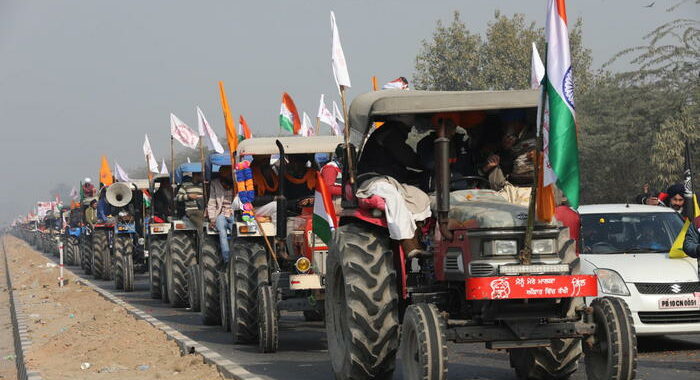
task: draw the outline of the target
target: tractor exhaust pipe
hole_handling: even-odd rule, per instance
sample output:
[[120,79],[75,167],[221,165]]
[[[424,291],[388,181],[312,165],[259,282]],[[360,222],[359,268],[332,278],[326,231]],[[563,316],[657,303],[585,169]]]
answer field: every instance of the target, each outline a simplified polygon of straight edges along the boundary
[[445,119],[442,119],[437,131],[437,136],[434,142],[435,148],[437,204],[439,231],[445,240],[452,240],[453,236],[447,227],[448,221],[448,215],[450,207],[450,178],[449,155],[449,148],[450,140],[446,132]]

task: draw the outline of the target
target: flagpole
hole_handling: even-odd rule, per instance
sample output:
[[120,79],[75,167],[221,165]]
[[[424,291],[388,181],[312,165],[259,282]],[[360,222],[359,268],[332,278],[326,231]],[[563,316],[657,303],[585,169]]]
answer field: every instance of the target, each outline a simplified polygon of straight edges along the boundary
[[205,167],[204,155],[204,151],[202,142],[202,138],[205,136],[200,136],[199,143],[200,157],[202,176],[202,181],[203,199],[205,200],[207,199],[206,188]]
[[349,137],[350,129],[350,120],[348,116],[347,110],[345,89],[344,85],[339,85],[341,97],[342,109],[345,121],[344,130],[344,140],[347,159],[348,171],[350,175],[349,181],[351,185],[355,183],[355,176],[352,159],[350,145],[350,135]]
[[[536,200],[538,192],[541,150],[543,149],[543,135],[542,131],[544,119],[544,108],[547,100],[546,89],[546,85],[541,86],[541,95],[537,113],[538,117],[536,131],[536,141],[534,162],[533,183],[531,190],[528,208],[528,215],[524,246],[520,253],[519,258],[522,265],[530,265],[531,261],[532,251],[531,247],[532,243],[536,213]],[[546,73],[543,81],[546,82]]]
[[319,131],[320,133],[320,128],[321,124],[320,117],[317,116],[316,121],[316,131]]

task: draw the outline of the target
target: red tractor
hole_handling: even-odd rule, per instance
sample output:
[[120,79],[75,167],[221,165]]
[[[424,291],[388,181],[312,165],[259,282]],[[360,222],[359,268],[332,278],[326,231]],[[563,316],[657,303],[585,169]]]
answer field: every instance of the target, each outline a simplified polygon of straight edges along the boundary
[[[351,142],[362,147],[356,160],[353,146],[346,150],[343,179],[345,189],[340,223],[330,247],[326,268],[326,328],[333,370],[337,379],[360,379],[391,378],[399,351],[404,379],[445,379],[447,374],[447,342],[463,343],[484,342],[489,349],[508,350],[511,364],[519,378],[551,379],[568,378],[575,370],[584,352],[588,379],[631,379],[636,372],[636,342],[630,313],[624,302],[614,297],[597,298],[587,307],[583,298],[597,296],[597,277],[580,274],[575,242],[569,238],[568,229],[557,222],[538,223],[528,230],[528,206],[513,200],[507,192],[490,189],[492,181],[481,176],[460,176],[452,169],[459,164],[450,148],[455,136],[448,132],[449,121],[465,130],[466,158],[485,152],[486,136],[502,130],[498,124],[516,112],[525,128],[522,134],[534,136],[540,95],[537,91],[438,92],[389,90],[369,93],[355,99],[350,109]],[[410,133],[408,143],[432,132],[435,140],[430,142],[432,166],[426,165],[423,175],[422,189],[430,196],[430,216],[420,224],[419,255],[409,256],[398,240],[391,240],[387,218],[389,204],[375,207],[355,196],[370,175],[356,170],[368,165],[367,158],[396,152],[370,152],[372,136],[393,121],[400,121]],[[511,187],[512,194],[528,192],[532,182]]]

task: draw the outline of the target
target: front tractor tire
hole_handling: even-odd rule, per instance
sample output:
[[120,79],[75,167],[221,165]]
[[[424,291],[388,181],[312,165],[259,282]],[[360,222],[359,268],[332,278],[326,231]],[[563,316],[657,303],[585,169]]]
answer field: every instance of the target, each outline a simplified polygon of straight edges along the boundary
[[396,355],[399,342],[399,328],[397,280],[390,240],[386,231],[373,229],[360,224],[347,224],[337,229],[327,260],[327,274],[325,311],[329,353],[336,379],[347,380],[390,378],[394,372]]
[[631,313],[627,305],[622,299],[614,297],[603,297],[594,299],[591,305],[593,312],[593,318],[596,325],[596,331],[591,341],[584,341],[583,345],[584,349],[587,378],[593,380],[611,379],[616,380],[626,380],[635,378],[637,362],[637,342]]
[[240,239],[233,242],[231,251],[233,263],[229,267],[229,303],[231,310],[231,331],[235,343],[255,343],[258,339],[258,296],[260,287],[269,283],[267,251],[261,243],[253,239]]
[[262,353],[272,353],[277,352],[279,340],[279,326],[278,311],[275,294],[275,291],[270,284],[261,285],[258,291],[258,305],[257,309],[258,313],[257,319],[258,331],[258,339],[259,351]]
[[401,335],[401,344],[400,348],[404,378],[410,380],[445,380],[447,376],[447,365],[448,361],[447,342],[445,335],[445,320],[440,316],[437,308],[432,304],[419,303],[408,307],[404,316]]

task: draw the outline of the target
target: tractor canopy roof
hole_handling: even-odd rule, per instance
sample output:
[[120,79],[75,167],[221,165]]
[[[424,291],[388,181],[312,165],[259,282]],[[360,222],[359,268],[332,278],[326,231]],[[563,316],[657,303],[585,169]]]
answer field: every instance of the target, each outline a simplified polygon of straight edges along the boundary
[[202,173],[202,164],[199,162],[187,162],[180,165],[175,171],[174,175],[176,184],[182,183],[184,178],[186,174],[191,173]]
[[149,189],[149,180],[147,179],[130,179],[130,181],[126,183],[129,184],[133,189],[133,185],[135,185],[137,189],[141,190],[145,189]]
[[351,130],[351,140],[355,143],[360,142],[370,129],[372,121],[381,121],[388,115],[410,115],[444,113],[464,113],[476,111],[493,111],[511,109],[537,108],[541,93],[537,90],[481,91],[416,91],[394,90],[382,90],[363,94],[355,98],[350,107],[349,114]]
[[205,161],[205,176],[207,180],[211,180],[212,173],[218,173],[221,166],[231,166],[231,160],[230,153],[227,151],[223,153],[213,153],[209,154]]
[[312,136],[308,137],[296,136],[287,136],[285,137],[267,137],[246,139],[239,144],[237,152],[238,157],[249,155],[275,155],[279,154],[279,150],[275,141],[280,141],[284,148],[285,154],[322,153],[333,152],[337,146],[343,142],[342,136]]

